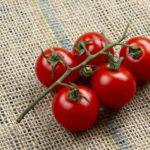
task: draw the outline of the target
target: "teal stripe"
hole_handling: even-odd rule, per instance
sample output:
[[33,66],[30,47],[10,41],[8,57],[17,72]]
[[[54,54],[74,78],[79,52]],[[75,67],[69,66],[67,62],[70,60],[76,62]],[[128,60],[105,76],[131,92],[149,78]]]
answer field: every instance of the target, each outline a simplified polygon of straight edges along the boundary
[[54,11],[49,4],[47,0],[37,0],[39,6],[46,20],[49,27],[52,31],[60,45],[65,48],[69,50],[73,49],[72,48],[72,44],[67,37],[67,34],[66,36],[65,32],[61,26],[60,22],[58,21],[57,14],[56,16]]
[[[116,112],[106,111],[105,112],[101,110],[101,116],[103,124],[104,124],[108,131],[112,136],[116,145],[117,145],[119,150],[127,150],[132,147],[128,147],[130,146],[130,140],[129,142],[123,133],[122,130],[122,124],[117,121],[117,119],[111,116],[114,116]],[[108,117],[109,116],[111,117]]]

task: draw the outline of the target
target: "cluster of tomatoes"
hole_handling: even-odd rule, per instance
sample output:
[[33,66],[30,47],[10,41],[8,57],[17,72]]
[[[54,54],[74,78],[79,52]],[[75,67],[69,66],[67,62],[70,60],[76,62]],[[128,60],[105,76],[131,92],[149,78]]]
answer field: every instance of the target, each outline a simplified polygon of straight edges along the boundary
[[[100,55],[87,63],[84,68],[77,69],[72,72],[64,79],[63,84],[58,85],[53,89],[57,92],[54,97],[52,107],[54,115],[57,121],[64,127],[69,130],[74,132],[78,132],[86,130],[91,127],[96,121],[98,117],[100,106],[109,109],[119,109],[129,102],[132,98],[136,91],[136,87],[138,82],[142,82],[150,80],[150,39],[145,37],[138,36],[130,39],[122,46],[120,50],[119,59],[115,58],[115,54],[114,47],[107,49],[108,53]],[[62,48],[58,48],[48,49],[45,51],[38,57],[35,68],[36,74],[39,80],[44,86],[49,87],[61,77],[66,71],[68,67],[72,68],[85,61],[84,60],[88,57],[102,50],[110,41],[102,34],[95,32],[91,32],[82,35],[78,38],[73,47],[72,52]],[[124,58],[122,62],[119,60],[123,57]],[[77,83],[75,84],[69,84],[71,83]]]

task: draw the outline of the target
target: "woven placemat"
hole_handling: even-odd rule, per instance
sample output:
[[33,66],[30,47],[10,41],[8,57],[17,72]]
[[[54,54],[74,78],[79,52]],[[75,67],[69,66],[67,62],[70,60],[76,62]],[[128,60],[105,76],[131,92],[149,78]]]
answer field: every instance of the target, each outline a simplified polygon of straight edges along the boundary
[[131,102],[118,112],[113,112],[109,111],[102,114],[97,123],[93,128],[85,132],[78,134],[72,134],[58,125],[51,111],[51,99],[49,94],[33,111],[32,110],[20,124],[16,124],[16,118],[28,104],[32,102],[38,94],[40,92],[44,90],[44,89],[38,81],[35,75],[34,68],[35,61],[40,52],[39,45],[44,49],[50,46],[57,46],[64,47],[70,50],[74,42],[78,36],[85,32],[94,31],[105,31],[106,34],[110,39],[115,40],[121,35],[128,21],[131,19],[132,23],[129,30],[129,37],[139,35],[150,36],[150,0],[0,0],[0,150],[47,150],[51,149],[58,150],[132,150],[150,150],[150,84],[146,83],[144,86],[139,88],[137,93]]

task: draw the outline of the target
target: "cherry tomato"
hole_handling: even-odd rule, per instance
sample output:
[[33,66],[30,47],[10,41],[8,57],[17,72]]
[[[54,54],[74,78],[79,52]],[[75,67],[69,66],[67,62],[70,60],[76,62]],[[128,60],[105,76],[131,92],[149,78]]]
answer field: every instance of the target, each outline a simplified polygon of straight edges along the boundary
[[126,43],[132,46],[135,46],[141,49],[141,53],[138,57],[134,57],[131,55],[130,48],[123,46],[120,52],[120,56],[122,56],[124,57],[124,61],[123,61],[122,65],[128,68],[135,76],[137,80],[138,81],[142,81],[150,80],[150,38],[149,38],[138,36],[139,37],[134,37],[128,40]]
[[80,93],[80,97],[77,101],[73,99],[69,96],[69,91],[70,93],[71,88],[67,87],[63,88],[55,95],[52,107],[54,115],[57,121],[65,128],[73,132],[80,132],[86,130],[92,126],[96,121],[98,116],[99,110],[99,102],[94,92],[90,89],[85,86],[78,86],[79,91]]
[[[88,55],[87,54],[85,51],[83,54],[79,55],[79,53],[77,49],[77,45],[78,46],[80,42],[84,42],[85,44],[85,46],[87,50],[88,51],[92,54],[94,54],[103,49],[105,45],[105,44],[110,43],[109,40],[104,37],[104,35],[96,32],[88,32],[90,33],[86,33],[80,36],[75,43],[73,47],[73,51],[72,52],[75,56],[76,54],[77,60],[78,58],[80,63],[85,59],[86,59]],[[90,61],[88,64],[93,65],[97,65],[101,64],[105,62],[107,62],[107,57],[106,55],[102,55]],[[113,47],[108,50],[113,53],[114,51]]]
[[[66,69],[65,65],[59,62],[56,65],[54,69],[53,76],[52,75],[52,68],[50,62],[47,61],[45,57],[41,54],[38,58],[36,62],[35,69],[36,74],[39,80],[44,86],[48,87],[53,83],[61,76],[63,75],[66,70]],[[78,64],[77,61],[72,54],[68,51],[62,48],[54,48],[54,51],[60,54],[66,63],[71,67],[73,67],[77,65]],[[75,82],[78,78],[78,71],[74,71],[76,72],[71,73],[65,80],[64,82]],[[47,57],[51,56],[52,52],[50,49],[47,49],[44,53]]]
[[92,77],[92,85],[93,89],[98,97],[100,101],[100,104],[107,108],[114,109],[118,109],[122,107],[128,102],[131,100],[134,95],[136,91],[136,82],[134,77],[126,68],[122,67],[121,67],[117,70],[110,70],[105,63],[104,65],[100,66],[98,70],[94,72],[93,76]]

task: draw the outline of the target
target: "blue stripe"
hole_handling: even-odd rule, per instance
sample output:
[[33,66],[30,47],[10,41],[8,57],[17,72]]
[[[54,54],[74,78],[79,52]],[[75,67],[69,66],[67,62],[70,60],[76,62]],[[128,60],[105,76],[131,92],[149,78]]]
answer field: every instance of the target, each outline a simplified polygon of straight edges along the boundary
[[117,145],[119,150],[127,150],[131,147],[129,147],[130,143],[130,141],[125,140],[127,139],[123,133],[124,129],[122,129],[122,124],[117,121],[117,119],[112,116],[117,115],[116,112],[106,111],[105,112],[101,110],[101,116],[103,125],[104,124],[107,129],[107,130],[112,136],[116,145]]
[[46,20],[49,27],[52,31],[60,45],[65,48],[69,50],[71,50],[72,46],[72,44],[69,40],[68,38],[67,40],[67,35],[66,35],[64,30],[62,29],[61,25],[58,20],[58,18],[56,18],[54,11],[49,5],[48,1],[46,0],[37,0],[39,6]]

